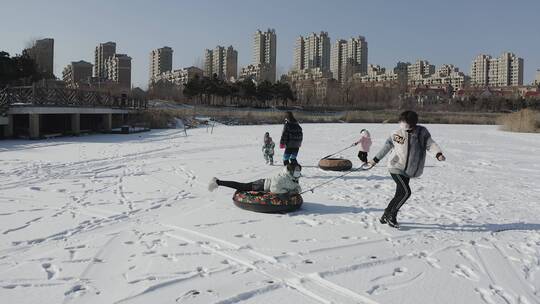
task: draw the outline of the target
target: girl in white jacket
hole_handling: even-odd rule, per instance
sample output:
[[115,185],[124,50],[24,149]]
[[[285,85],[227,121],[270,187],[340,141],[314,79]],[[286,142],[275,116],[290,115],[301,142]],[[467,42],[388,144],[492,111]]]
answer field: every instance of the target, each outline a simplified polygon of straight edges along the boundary
[[222,186],[235,189],[239,191],[256,191],[269,192],[279,194],[283,194],[288,193],[292,194],[301,192],[301,188],[299,184],[299,179],[301,176],[302,167],[298,164],[291,163],[286,166],[283,171],[271,178],[261,179],[247,183],[241,183],[233,181],[228,181],[220,180],[214,177],[211,181],[208,188],[212,192],[220,186]]
[[394,196],[388,205],[383,215],[380,220],[381,223],[388,223],[391,227],[400,228],[397,219],[397,214],[399,210],[412,194],[409,185],[410,178],[420,177],[423,172],[425,161],[426,151],[432,152],[435,156],[437,160],[442,161],[446,159],[437,143],[431,137],[430,133],[425,127],[418,125],[418,115],[412,111],[405,111],[399,116],[400,129],[393,132],[386,141],[383,147],[377,155],[369,162],[371,166],[375,165],[391,151],[392,152],[388,162],[389,171],[396,184],[396,191]]

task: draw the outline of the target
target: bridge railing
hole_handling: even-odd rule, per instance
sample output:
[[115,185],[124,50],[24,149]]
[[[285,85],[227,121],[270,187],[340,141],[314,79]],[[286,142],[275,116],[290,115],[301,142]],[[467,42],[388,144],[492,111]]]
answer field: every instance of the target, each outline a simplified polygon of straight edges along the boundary
[[147,108],[147,101],[143,99],[131,97],[124,94],[119,96],[103,92],[65,88],[47,88],[25,87],[13,87],[9,88],[0,89],[0,112],[6,109],[10,106],[51,106],[84,107],[101,107],[127,109],[133,109],[135,110]]

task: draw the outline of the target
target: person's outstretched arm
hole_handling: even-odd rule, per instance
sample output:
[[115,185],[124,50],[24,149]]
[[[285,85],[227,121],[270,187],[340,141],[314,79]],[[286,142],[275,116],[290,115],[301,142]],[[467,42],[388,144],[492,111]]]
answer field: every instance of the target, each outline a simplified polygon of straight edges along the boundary
[[378,163],[381,160],[391,151],[394,147],[392,136],[390,136],[385,142],[384,146],[381,149],[376,155],[373,159],[374,164]]
[[446,160],[446,159],[439,145],[434,141],[428,131],[428,138],[426,142],[426,150],[434,154],[437,160],[442,161]]

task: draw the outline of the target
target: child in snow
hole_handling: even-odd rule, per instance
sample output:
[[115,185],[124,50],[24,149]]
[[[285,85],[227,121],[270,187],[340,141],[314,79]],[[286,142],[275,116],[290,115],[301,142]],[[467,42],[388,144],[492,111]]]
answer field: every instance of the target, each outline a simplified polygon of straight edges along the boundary
[[286,113],[285,123],[280,141],[280,149],[285,149],[283,157],[283,162],[285,166],[290,163],[297,163],[297,158],[303,139],[303,132],[301,127],[291,111]]
[[294,193],[301,193],[301,188],[299,184],[299,179],[301,176],[301,171],[302,167],[298,164],[288,164],[279,174],[271,178],[262,179],[247,183],[241,183],[233,181],[228,181],[220,180],[214,177],[211,181],[208,188],[212,192],[220,186],[222,186],[235,189],[239,191],[261,191],[279,194]]
[[360,134],[360,138],[356,143],[355,141],[354,145],[358,145],[360,144],[359,152],[358,153],[358,158],[365,164],[369,163],[368,162],[368,153],[372,144],[372,142],[369,131],[365,129],[362,129]]
[[275,144],[269,134],[269,132],[266,132],[264,136],[264,141],[262,149],[266,163],[267,164],[273,165],[273,160]]
[[437,160],[442,161],[446,159],[437,143],[431,137],[430,133],[425,127],[418,125],[418,114],[412,111],[406,111],[400,114],[399,119],[400,128],[391,134],[378,154],[369,162],[370,166],[374,166],[392,150],[392,153],[388,163],[389,172],[396,185],[396,191],[394,196],[385,210],[380,220],[381,224],[388,223],[390,227],[398,228],[397,215],[399,210],[411,195],[411,190],[409,186],[409,182],[410,178],[420,177],[423,172],[426,154],[426,150],[432,152],[435,156]]

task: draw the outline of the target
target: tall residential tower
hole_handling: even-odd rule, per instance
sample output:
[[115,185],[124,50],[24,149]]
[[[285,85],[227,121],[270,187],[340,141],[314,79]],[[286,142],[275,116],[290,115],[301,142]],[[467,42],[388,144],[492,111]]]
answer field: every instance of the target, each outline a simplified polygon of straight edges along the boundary
[[471,80],[473,85],[480,86],[490,86],[494,87],[511,86],[518,86],[523,85],[524,79],[524,59],[517,57],[514,53],[505,52],[499,58],[494,58],[489,55],[479,55],[473,60],[471,68]]
[[330,60],[331,50],[330,39],[327,32],[320,32],[320,34],[313,33],[305,37],[301,36],[296,40],[294,59],[294,69],[298,71],[306,69],[310,69],[319,68],[323,71],[330,71]]
[[343,84],[352,78],[353,75],[358,73],[362,75],[367,74],[368,62],[368,44],[364,36],[357,36],[359,37],[354,37],[347,40],[340,39],[336,41],[332,47],[330,67],[334,78]]
[[54,75],[54,39],[50,38],[46,38],[44,39],[36,40],[33,44],[31,48],[26,49],[29,55],[35,62],[38,68],[39,72],[44,73],[46,76],[51,77]]
[[150,83],[152,83],[154,78],[165,72],[172,71],[172,58],[173,52],[172,48],[166,46],[161,48],[150,51],[150,60],[149,75]]
[[107,42],[105,43],[100,43],[95,49],[94,75],[97,79],[107,79],[107,72],[105,64],[106,60],[111,57],[116,53],[116,42]]
[[276,82],[276,53],[277,41],[276,34],[274,29],[268,29],[265,33],[259,30],[254,34],[253,55],[253,66],[258,67],[262,70],[266,70],[268,72],[263,75],[260,80],[266,80],[272,82]]
[[238,53],[232,46],[226,47],[221,46],[217,46],[214,50],[205,49],[205,61],[204,72],[205,76],[210,77],[215,75],[220,79],[229,80],[237,78],[238,70]]

